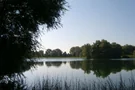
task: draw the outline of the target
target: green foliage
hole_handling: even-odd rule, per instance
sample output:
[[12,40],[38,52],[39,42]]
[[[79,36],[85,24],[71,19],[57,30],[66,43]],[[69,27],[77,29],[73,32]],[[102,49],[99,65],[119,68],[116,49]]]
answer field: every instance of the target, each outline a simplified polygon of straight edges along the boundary
[[102,40],[100,41],[95,41],[97,42],[93,43],[92,48],[92,57],[95,58],[110,58],[111,48],[111,44],[106,40]]
[[65,11],[66,9],[66,1],[64,0],[1,0],[0,3],[1,3],[0,12],[0,64],[2,64],[8,62],[21,63],[24,58],[28,56],[31,51],[35,51],[37,46],[39,46],[39,43],[37,39],[40,34],[39,24],[40,25],[45,25],[43,26],[49,29],[52,28],[56,28],[60,25],[60,21],[61,17]]
[[52,56],[52,50],[51,49],[47,49],[45,53],[45,56],[49,57],[47,56]]
[[111,44],[112,50],[111,48],[111,52],[112,56],[110,57],[115,58],[120,58],[122,54],[122,49],[121,45],[118,44],[114,42],[114,43]]
[[89,44],[85,44],[80,48],[79,46],[73,47],[71,47],[70,52],[71,55],[77,57],[81,55],[81,57],[84,57],[88,59],[92,58],[96,59],[95,58],[103,59],[106,58],[110,59],[108,58],[116,58],[127,57],[131,56],[130,57],[132,56],[133,58],[133,51],[135,50],[135,46],[131,45],[127,45],[121,46],[121,45],[116,43],[116,42],[111,43],[106,40],[102,39],[104,40],[98,40],[91,45]]
[[53,50],[52,51],[52,56],[54,57],[58,56],[58,57],[62,56],[62,51],[59,49],[55,49]]
[[44,57],[44,51],[42,50],[38,51],[34,51],[36,52],[32,51],[30,54],[30,56],[33,57]]
[[135,46],[126,44],[127,45],[122,46],[123,54],[124,55],[132,55],[134,50],[135,50]]
[[63,53],[60,49],[56,49],[52,50],[51,49],[47,49],[44,56],[47,57],[67,57],[71,56],[71,55],[65,52]]
[[82,57],[86,57],[87,59],[91,58],[91,45],[90,44],[87,44],[83,45],[81,49],[82,49]]
[[81,51],[82,51],[80,47],[78,46],[74,47],[73,46],[70,50],[70,54],[75,57],[77,57],[81,56]]
[[92,56],[92,58],[96,58],[100,55],[100,51],[99,46],[101,42],[98,40],[94,43],[93,43],[91,52]]
[[121,45],[116,43],[116,42],[111,43],[106,40],[102,39],[104,40],[98,40],[91,45],[89,44],[84,44],[83,46],[79,47],[80,46],[75,46],[70,48],[70,54],[68,54],[65,52],[63,53],[60,49],[50,50],[52,49],[47,49],[46,52],[45,56],[48,57],[66,57],[70,56],[75,57],[85,57],[87,59],[93,58],[94,59],[103,59],[118,58],[125,57],[123,58],[130,57],[135,57],[134,53],[135,47],[135,46],[131,45],[127,45],[121,46]]
[[134,49],[133,54],[132,56],[135,57],[135,51]]

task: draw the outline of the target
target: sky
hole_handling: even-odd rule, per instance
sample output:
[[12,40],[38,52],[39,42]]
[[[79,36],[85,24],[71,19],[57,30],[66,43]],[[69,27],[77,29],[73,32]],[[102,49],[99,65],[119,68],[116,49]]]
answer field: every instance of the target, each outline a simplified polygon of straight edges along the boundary
[[122,45],[126,44],[130,44],[135,45],[135,0],[67,0],[68,3],[70,7],[61,18],[61,22],[63,26],[57,29],[51,30],[47,32],[46,32],[40,37],[40,41],[42,45],[42,47],[41,49],[45,50],[49,48],[51,49],[55,49],[58,48],[62,50],[63,51],[69,52],[70,48],[74,46],[81,46],[85,44],[90,43],[91,44],[97,40],[101,40],[104,39],[109,41],[110,42],[116,42]]

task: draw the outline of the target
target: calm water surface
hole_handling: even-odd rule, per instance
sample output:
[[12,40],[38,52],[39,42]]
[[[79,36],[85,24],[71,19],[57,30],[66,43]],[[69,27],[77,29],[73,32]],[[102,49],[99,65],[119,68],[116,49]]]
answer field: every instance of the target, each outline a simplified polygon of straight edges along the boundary
[[128,84],[129,78],[133,75],[135,75],[135,60],[131,59],[129,60],[125,59],[119,60],[86,60],[79,58],[41,58],[43,59],[38,59],[38,61],[36,64],[35,68],[31,68],[30,70],[24,72],[26,82],[30,85],[38,80],[42,80],[43,78],[43,77],[48,79],[51,80],[57,80],[57,79],[75,82],[77,81],[82,82],[89,83],[89,82],[102,80],[103,81],[107,80],[108,78],[113,80],[116,83],[118,83],[121,76]]

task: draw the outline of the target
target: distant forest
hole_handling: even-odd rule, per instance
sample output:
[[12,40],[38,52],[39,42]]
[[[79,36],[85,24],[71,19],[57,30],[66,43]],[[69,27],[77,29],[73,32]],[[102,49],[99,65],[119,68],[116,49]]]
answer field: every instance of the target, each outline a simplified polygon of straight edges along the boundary
[[44,50],[36,51],[35,53],[34,50],[31,54],[32,57],[84,57],[88,59],[93,58],[126,58],[135,57],[135,46],[126,44],[127,45],[123,45],[123,46],[115,42],[111,43],[106,40],[102,39],[104,40],[97,40],[92,44],[85,44],[82,46],[77,46],[71,47],[69,53],[65,52],[61,52],[63,51],[59,49],[53,49],[55,50],[49,49],[48,48],[45,52],[44,54]]

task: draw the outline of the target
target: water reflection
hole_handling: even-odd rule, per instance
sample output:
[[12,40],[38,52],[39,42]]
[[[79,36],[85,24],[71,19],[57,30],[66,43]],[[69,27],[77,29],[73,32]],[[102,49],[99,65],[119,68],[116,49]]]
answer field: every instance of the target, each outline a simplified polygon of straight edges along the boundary
[[89,60],[86,60],[82,61],[79,62],[77,61],[70,62],[70,64],[71,68],[76,69],[77,69],[81,68],[84,72],[88,74],[92,71],[93,71],[96,76],[99,77],[104,77],[102,78],[106,77],[112,73],[116,73],[122,71],[120,70],[125,70],[127,71],[135,69],[135,61],[128,61],[114,60],[95,60],[91,61]]
[[18,65],[13,65],[9,67],[10,66],[6,66],[10,64],[8,62],[7,65],[2,67],[0,70],[0,90],[25,90],[26,86],[26,83],[24,81],[25,75],[24,77],[23,72],[30,70],[32,68],[36,68],[36,66],[43,66],[44,63],[42,62],[38,62],[28,61],[30,62],[25,62],[21,64],[18,63]]
[[[48,68],[53,66],[59,68],[57,67],[61,67],[62,64],[69,64],[72,69],[80,70],[78,69],[80,69],[84,71],[84,73],[89,74],[91,73],[91,71],[95,73],[93,74],[97,76],[95,77],[100,77],[104,78],[111,74],[112,73],[114,74],[120,72],[122,70],[129,71],[135,69],[135,61],[133,60],[123,60],[125,61],[119,60],[86,60],[82,61],[75,61],[61,62],[63,61],[55,62],[45,62],[45,66],[49,67]],[[42,64],[43,66],[43,61]],[[39,65],[38,63],[37,65]]]
[[[30,70],[32,68],[36,68],[36,66],[42,66],[45,64],[42,62],[37,62],[31,61],[27,62],[27,61],[21,64],[18,64],[18,67],[13,65],[10,66],[10,67],[6,65],[7,66],[2,66],[4,67],[0,68],[0,77],[2,77],[6,75],[10,77],[11,77],[15,74],[19,74],[17,75],[21,74],[26,71]],[[8,63],[7,62],[7,64],[8,64]]]
[[[27,71],[27,73],[26,78],[30,78],[35,79],[34,75],[40,74],[39,75],[41,78],[42,76],[43,75],[48,74],[50,78],[51,77],[54,77],[58,75],[60,75],[63,77],[62,80],[66,74],[69,80],[70,76],[72,81],[75,76],[76,77],[80,77],[79,78],[81,81],[85,75],[89,75],[88,77],[96,77],[104,78],[108,76],[113,73],[114,74],[122,71],[123,69],[126,73],[126,71],[130,71],[135,69],[135,61],[133,60],[123,60],[125,61],[119,60],[87,60],[79,61],[75,60],[77,61],[63,61],[65,62],[59,61],[52,62],[47,61],[43,62],[44,61],[32,62],[26,62],[22,64],[18,65],[20,67],[16,68],[13,66],[7,69],[3,70],[4,71],[3,73],[1,68],[0,71],[0,89],[4,87],[21,87],[18,85],[23,85],[21,86],[25,87],[25,83],[21,83],[21,79],[23,79],[24,78],[23,73]],[[33,68],[38,68],[34,70],[32,75],[30,72],[30,69],[32,69]],[[19,86],[14,86],[17,85]],[[73,75],[74,77],[72,77]],[[19,76],[19,80],[18,78]],[[7,70],[9,71],[6,71]],[[56,73],[53,73],[54,72]]]
[[60,67],[63,62],[59,61],[61,62],[45,62],[46,66],[49,67],[53,66],[56,67]]
[[34,62],[34,66],[43,66],[44,64],[44,62]]

